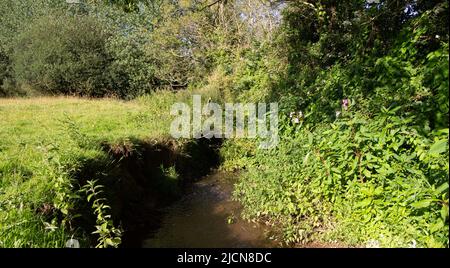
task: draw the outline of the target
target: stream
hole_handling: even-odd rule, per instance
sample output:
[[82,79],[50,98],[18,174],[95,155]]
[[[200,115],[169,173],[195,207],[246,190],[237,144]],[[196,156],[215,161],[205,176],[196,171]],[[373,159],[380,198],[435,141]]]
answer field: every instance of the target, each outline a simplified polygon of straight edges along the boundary
[[182,198],[164,210],[164,214],[160,228],[152,231],[145,236],[142,247],[149,248],[230,248],[267,247],[276,247],[277,245],[275,241],[268,239],[268,231],[263,225],[243,220],[240,216],[242,208],[239,202],[231,200],[233,185],[237,178],[236,174],[221,172],[214,172],[214,173],[191,185]]

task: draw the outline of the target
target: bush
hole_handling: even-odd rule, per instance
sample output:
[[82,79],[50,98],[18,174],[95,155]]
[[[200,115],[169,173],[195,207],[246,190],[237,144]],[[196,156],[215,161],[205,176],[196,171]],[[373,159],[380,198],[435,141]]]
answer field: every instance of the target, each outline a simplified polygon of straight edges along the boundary
[[[362,23],[372,17],[372,12],[383,14],[380,18],[391,12],[396,14],[399,10],[379,10],[375,6],[364,8],[353,1],[344,1],[337,3],[326,1],[317,1],[315,11],[309,6],[292,2],[284,11],[284,19],[276,40],[276,50],[285,62],[285,67],[280,73],[277,86],[273,88],[274,97],[289,108],[312,112],[316,122],[332,121],[341,100],[345,98],[355,99],[359,109],[369,113],[378,110],[380,106],[389,107],[401,106],[404,112],[413,112],[424,128],[431,129],[447,127],[448,107],[448,36],[446,23],[448,19],[448,2],[438,1],[416,3],[416,13],[392,15],[389,20],[374,21],[379,27],[368,27],[369,23]],[[331,21],[328,16],[335,17]]]
[[35,94],[30,87],[19,88],[16,86],[12,63],[12,55],[15,48],[17,35],[26,28],[37,18],[51,14],[57,11],[67,8],[65,1],[39,0],[23,0],[21,1],[1,1],[0,4],[0,26],[0,96],[17,96]]
[[9,76],[9,71],[10,65],[9,58],[4,51],[0,43],[0,97],[3,97],[9,95],[7,91],[4,87],[3,85],[6,81]]
[[43,93],[58,94],[65,94],[95,96],[102,96],[108,93],[113,93],[114,83],[111,79],[110,67],[112,60],[109,56],[106,49],[106,42],[110,35],[95,19],[86,16],[48,15],[34,21],[30,27],[18,35],[12,58],[14,72],[18,83],[23,86],[28,86]]
[[244,215],[249,218],[262,218],[276,226],[281,226],[284,242],[307,242],[313,239],[339,241],[350,244],[362,245],[371,240],[377,240],[380,246],[395,247],[407,247],[413,245],[421,247],[448,247],[448,128],[424,136],[416,129],[414,116],[398,116],[394,110],[384,110],[373,119],[360,113],[348,112],[332,124],[316,124],[314,128],[306,125],[292,125],[287,119],[283,121],[280,145],[276,149],[255,151],[248,156],[248,145],[241,148],[242,152],[234,152],[240,148],[233,145],[225,149],[223,155],[241,155],[241,159],[233,158],[233,163],[227,162],[228,167],[236,168],[236,165],[243,164],[248,170],[236,187],[235,197],[242,202],[245,208]]

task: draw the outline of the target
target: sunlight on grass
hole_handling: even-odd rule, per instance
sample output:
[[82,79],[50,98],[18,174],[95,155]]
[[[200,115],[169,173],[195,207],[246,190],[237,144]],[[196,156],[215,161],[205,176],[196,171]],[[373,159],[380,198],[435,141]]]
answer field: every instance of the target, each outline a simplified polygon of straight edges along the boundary
[[[58,227],[52,227],[50,220],[39,212],[45,204],[53,204],[59,185],[55,182],[58,177],[68,178],[69,170],[76,170],[81,160],[97,159],[106,156],[98,147],[77,147],[78,134],[98,145],[102,142],[114,143],[127,138],[141,139],[152,138],[162,138],[168,136],[170,120],[170,105],[178,99],[180,94],[166,92],[156,94],[151,97],[141,97],[133,101],[122,101],[114,99],[85,99],[70,97],[46,97],[26,99],[0,99],[0,247],[63,247],[65,239],[73,234],[74,230],[62,230]],[[70,121],[77,129],[73,130],[66,125]]]

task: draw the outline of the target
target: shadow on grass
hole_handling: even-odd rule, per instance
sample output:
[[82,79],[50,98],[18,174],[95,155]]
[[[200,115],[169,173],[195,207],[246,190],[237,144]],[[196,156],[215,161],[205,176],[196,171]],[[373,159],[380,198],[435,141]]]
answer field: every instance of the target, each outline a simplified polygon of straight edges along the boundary
[[[161,223],[162,209],[181,197],[187,185],[208,174],[212,168],[218,167],[220,163],[218,152],[221,143],[220,139],[203,139],[183,141],[176,141],[168,139],[154,140],[140,140],[131,138],[115,144],[102,143],[101,148],[106,154],[105,158],[99,159],[79,159],[82,167],[71,176],[77,179],[81,186],[85,184],[87,180],[98,179],[99,184],[105,187],[105,195],[111,208],[113,220],[116,225],[120,224],[124,230],[121,247],[141,247],[142,234],[159,227]],[[95,218],[90,205],[86,202],[80,202],[79,207],[81,216],[76,224],[89,233],[94,231]],[[91,237],[91,244],[95,244],[96,237]]]

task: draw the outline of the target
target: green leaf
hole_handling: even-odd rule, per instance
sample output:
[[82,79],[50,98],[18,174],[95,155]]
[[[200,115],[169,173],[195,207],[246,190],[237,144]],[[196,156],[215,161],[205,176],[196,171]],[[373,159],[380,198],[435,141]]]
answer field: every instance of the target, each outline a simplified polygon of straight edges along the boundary
[[447,140],[438,140],[430,147],[429,152],[431,154],[439,154],[445,152],[447,148]]
[[304,158],[303,161],[303,165],[307,165],[310,154],[310,152],[308,152]]
[[367,198],[362,201],[356,204],[356,207],[365,207],[371,204],[372,199],[371,198]]
[[444,227],[444,225],[443,221],[439,220],[439,221],[433,224],[431,224],[430,228],[430,232],[433,233],[439,230]]
[[106,244],[110,246],[114,246],[116,244],[109,238],[108,237],[105,241]]
[[443,221],[446,221],[448,217],[449,213],[449,207],[447,205],[443,205],[440,212],[441,212],[441,217]]
[[449,188],[449,184],[446,182],[445,182],[434,191],[434,194],[437,195],[441,193]]
[[313,141],[313,134],[310,132],[308,132],[308,141],[309,145],[312,145]]
[[423,200],[412,203],[411,206],[413,206],[415,208],[422,208],[429,207],[432,202],[432,200],[428,199],[427,200]]

